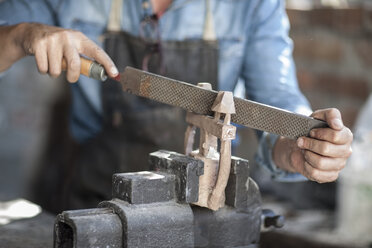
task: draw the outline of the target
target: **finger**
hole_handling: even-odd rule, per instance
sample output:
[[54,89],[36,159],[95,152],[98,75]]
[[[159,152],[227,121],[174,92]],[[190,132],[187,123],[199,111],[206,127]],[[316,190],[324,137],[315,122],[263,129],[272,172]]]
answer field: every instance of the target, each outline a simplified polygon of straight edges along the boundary
[[322,171],[315,168],[310,165],[309,163],[305,162],[304,168],[305,166],[305,171],[304,176],[313,181],[315,181],[319,183],[333,182],[334,181],[338,178],[339,174],[339,172],[337,171]]
[[35,50],[35,58],[38,70],[41,74],[46,74],[48,71],[48,63],[47,50],[44,48],[40,47]]
[[311,138],[305,137],[301,137],[297,140],[297,144],[299,148],[309,150],[320,155],[330,157],[336,158],[337,157],[346,158],[350,156],[351,154],[351,148],[349,144],[341,145],[332,144],[332,143]]
[[318,110],[314,112],[311,116],[317,119],[323,120],[327,122],[327,123],[331,128],[336,130],[340,130],[344,127],[343,124],[340,111],[339,110],[334,108],[329,108],[331,109]]
[[64,58],[66,59],[67,65],[67,76],[66,74],[67,79],[70,83],[74,83],[75,82],[79,79],[81,67],[81,63],[79,54],[77,50],[74,47],[70,46],[66,46],[64,50]]
[[304,157],[307,163],[311,165],[314,168],[323,171],[339,171],[343,169],[345,167],[346,163],[346,159],[344,158],[333,158],[321,156],[317,154],[310,151],[305,151],[304,153]]
[[353,135],[349,128],[345,127],[340,130],[340,131],[328,128],[322,128],[312,129],[310,133],[310,137],[313,138],[330,142],[334,144],[342,145],[343,144],[351,143],[352,139],[353,139]]
[[92,58],[102,65],[105,69],[107,74],[111,77],[115,77],[119,74],[118,70],[115,65],[111,59],[102,48],[97,45],[92,41],[85,37],[83,40],[81,48],[81,53],[88,56],[88,57]]
[[48,58],[49,70],[48,72],[51,76],[56,78],[57,77],[61,74],[61,70],[63,54],[62,48],[57,39],[52,39],[48,47]]

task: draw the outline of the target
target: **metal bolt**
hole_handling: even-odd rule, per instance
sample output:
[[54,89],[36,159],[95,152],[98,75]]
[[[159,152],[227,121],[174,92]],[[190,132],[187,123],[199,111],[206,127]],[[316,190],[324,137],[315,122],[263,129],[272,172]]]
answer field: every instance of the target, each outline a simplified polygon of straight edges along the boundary
[[262,221],[265,228],[267,228],[271,226],[278,228],[280,228],[284,226],[285,220],[284,216],[275,214],[271,209],[263,209],[262,212]]

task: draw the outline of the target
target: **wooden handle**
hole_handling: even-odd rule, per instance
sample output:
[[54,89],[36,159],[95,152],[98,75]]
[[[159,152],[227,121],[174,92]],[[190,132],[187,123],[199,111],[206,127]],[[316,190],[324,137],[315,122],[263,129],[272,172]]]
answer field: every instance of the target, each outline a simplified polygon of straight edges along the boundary
[[[81,57],[80,58],[81,63],[80,74],[84,75],[88,77],[90,76],[90,70],[91,66],[94,62],[85,58]],[[65,58],[63,58],[62,63],[62,70],[65,71],[67,70],[67,62]]]

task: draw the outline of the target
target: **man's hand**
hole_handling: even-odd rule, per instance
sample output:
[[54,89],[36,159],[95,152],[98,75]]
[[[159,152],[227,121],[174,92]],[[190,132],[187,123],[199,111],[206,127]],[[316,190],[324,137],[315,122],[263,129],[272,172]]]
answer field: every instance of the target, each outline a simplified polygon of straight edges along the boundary
[[273,158],[278,167],[291,172],[298,172],[311,180],[322,183],[335,181],[338,177],[340,171],[345,167],[347,159],[352,154],[351,145],[353,136],[350,130],[343,125],[340,112],[336,109],[325,109],[316,111],[311,116],[317,119],[323,120],[327,122],[329,128],[319,128],[311,130],[310,137],[301,137],[294,141],[283,137],[279,138],[275,145],[273,152]]
[[27,55],[34,55],[38,69],[43,74],[47,73],[54,77],[58,77],[61,72],[62,59],[65,58],[67,62],[67,80],[70,82],[76,82],[80,74],[80,55],[84,55],[93,59],[104,66],[106,71],[110,77],[114,77],[119,73],[114,64],[107,54],[97,45],[80,32],[72,30],[57,27],[34,23],[23,23],[18,25],[5,27],[0,27],[0,42],[0,51],[3,52],[0,59],[0,71],[6,70],[17,60]]

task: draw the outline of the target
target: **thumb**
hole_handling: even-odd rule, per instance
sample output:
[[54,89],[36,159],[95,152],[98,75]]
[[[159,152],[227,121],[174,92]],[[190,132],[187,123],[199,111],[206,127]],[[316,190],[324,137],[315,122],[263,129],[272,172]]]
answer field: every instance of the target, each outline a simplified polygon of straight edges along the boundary
[[337,130],[341,130],[344,126],[342,120],[341,114],[339,110],[335,108],[330,108],[328,109],[324,109],[315,111],[311,116],[317,119],[323,120],[326,121],[330,128]]

